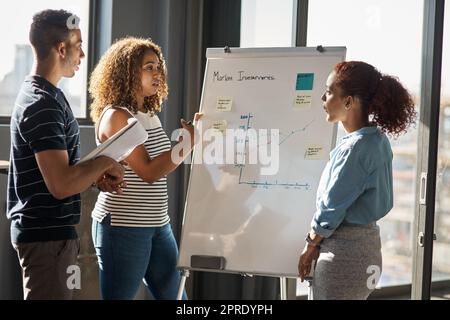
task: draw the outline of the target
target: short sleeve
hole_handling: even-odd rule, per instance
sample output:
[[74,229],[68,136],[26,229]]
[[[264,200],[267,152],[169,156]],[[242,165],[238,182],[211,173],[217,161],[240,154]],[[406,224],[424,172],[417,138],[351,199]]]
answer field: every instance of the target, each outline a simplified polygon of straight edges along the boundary
[[34,153],[46,150],[50,150],[54,149],[59,150],[63,150],[67,149],[66,139],[64,111],[57,103],[56,101],[46,100],[39,100],[36,104],[30,105],[24,113],[22,121],[18,124],[21,136],[27,142]]

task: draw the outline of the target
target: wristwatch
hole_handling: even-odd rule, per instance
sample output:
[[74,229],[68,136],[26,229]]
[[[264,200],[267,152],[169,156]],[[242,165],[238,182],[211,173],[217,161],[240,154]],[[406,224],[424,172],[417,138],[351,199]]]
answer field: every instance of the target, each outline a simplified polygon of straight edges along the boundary
[[310,238],[310,234],[308,232],[307,235],[305,239],[306,242],[310,245],[314,247],[318,247],[316,248],[320,249],[320,244],[316,243]]

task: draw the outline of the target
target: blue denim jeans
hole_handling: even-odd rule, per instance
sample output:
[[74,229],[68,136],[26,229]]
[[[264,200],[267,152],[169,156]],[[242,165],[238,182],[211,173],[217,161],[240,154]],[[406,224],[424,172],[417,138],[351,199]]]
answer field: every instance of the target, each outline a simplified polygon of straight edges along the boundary
[[[103,299],[134,299],[142,280],[155,299],[176,299],[181,278],[180,273],[176,268],[178,253],[178,248],[170,224],[160,227],[118,227],[110,225],[111,218],[109,214],[103,219],[102,224],[93,219],[92,228],[92,233],[94,245],[98,259],[99,266],[101,294]],[[185,291],[182,299],[186,299]]]

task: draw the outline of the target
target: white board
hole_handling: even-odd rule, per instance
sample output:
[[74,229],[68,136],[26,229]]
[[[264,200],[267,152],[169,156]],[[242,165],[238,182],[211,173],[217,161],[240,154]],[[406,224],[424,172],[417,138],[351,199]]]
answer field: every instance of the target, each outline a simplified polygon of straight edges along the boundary
[[[315,208],[315,197],[322,170],[325,166],[336,138],[336,126],[327,122],[321,99],[328,76],[335,64],[345,59],[346,48],[342,47],[332,47],[320,52],[314,48],[263,48],[247,49],[231,48],[231,53],[225,53],[223,49],[208,49],[205,75],[200,110],[205,114],[202,120],[202,131],[215,126],[217,130],[241,129],[247,132],[258,129],[279,129],[279,171],[274,175],[261,175],[261,168],[269,168],[261,164],[248,164],[251,144],[249,138],[243,143],[247,156],[245,164],[216,164],[198,163],[200,159],[205,162],[205,155],[216,155],[210,150],[215,140],[203,141],[194,152],[195,161],[192,165],[183,222],[178,268],[186,269],[259,275],[296,277],[298,260]],[[225,266],[218,267],[191,265],[191,256],[203,256],[224,257]],[[255,137],[259,147],[271,148],[272,139],[263,140],[264,131],[255,131],[262,134]],[[224,149],[223,161],[227,160]]]

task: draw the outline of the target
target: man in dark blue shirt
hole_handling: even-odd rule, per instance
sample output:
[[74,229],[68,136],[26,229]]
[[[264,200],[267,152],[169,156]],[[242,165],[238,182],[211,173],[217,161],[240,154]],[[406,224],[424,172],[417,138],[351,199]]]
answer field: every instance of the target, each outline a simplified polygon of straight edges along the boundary
[[77,121],[62,91],[56,87],[62,77],[73,77],[84,55],[80,30],[78,26],[79,18],[64,10],[46,10],[34,15],[30,31],[30,39],[35,55],[36,62],[32,75],[26,78],[18,94],[11,119],[11,143],[10,166],[8,180],[8,217],[11,221],[11,241],[18,254],[23,271],[24,299],[71,299],[72,292],[67,283],[69,267],[76,264],[79,247],[79,241],[75,228],[80,219],[80,193],[86,189],[101,177],[108,177],[110,189],[119,192],[124,173],[123,167],[111,158],[102,157],[77,165],[80,155],[79,130]]

